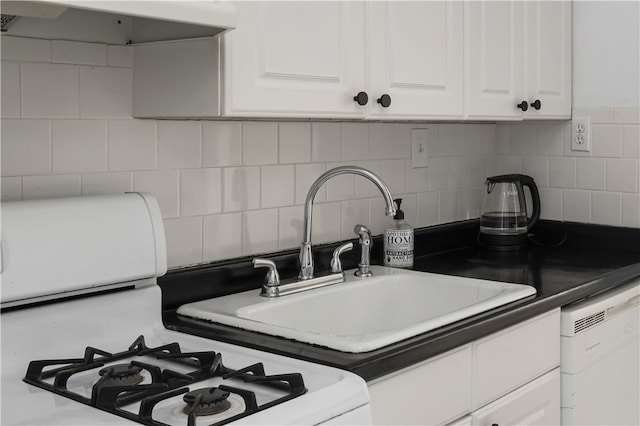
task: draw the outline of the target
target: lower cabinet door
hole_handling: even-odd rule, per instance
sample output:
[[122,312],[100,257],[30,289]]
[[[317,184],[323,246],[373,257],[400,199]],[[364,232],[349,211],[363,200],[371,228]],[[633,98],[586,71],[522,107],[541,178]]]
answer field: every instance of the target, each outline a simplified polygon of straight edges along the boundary
[[560,425],[560,372],[557,368],[476,411],[471,414],[473,425],[496,425],[500,426],[509,425]]

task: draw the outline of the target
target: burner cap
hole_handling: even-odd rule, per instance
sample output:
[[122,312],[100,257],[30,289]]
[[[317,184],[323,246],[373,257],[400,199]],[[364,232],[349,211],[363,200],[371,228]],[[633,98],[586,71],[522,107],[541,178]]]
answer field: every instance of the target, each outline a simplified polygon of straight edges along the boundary
[[134,385],[139,383],[143,380],[143,376],[140,373],[143,369],[140,367],[128,364],[116,364],[104,368],[99,371],[99,375],[110,381],[114,384],[123,385]]
[[[230,408],[231,404],[227,399],[229,396],[229,392],[221,390],[215,387],[203,388],[194,390],[187,393],[183,396],[183,400],[187,403],[183,410],[184,414],[188,414],[194,410],[195,410],[195,415],[200,416],[218,414]],[[201,395],[201,399],[197,407],[194,407],[194,405]]]

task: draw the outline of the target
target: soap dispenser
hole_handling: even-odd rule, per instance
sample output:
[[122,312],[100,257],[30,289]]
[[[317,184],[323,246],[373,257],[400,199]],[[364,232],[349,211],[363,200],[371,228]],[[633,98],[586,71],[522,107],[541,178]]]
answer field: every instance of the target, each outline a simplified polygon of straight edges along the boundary
[[414,248],[414,228],[404,220],[404,213],[401,209],[402,198],[398,198],[393,200],[396,205],[396,214],[393,218],[393,225],[384,231],[384,243],[383,241],[384,266],[404,268],[412,268],[413,264],[414,256],[413,252]]

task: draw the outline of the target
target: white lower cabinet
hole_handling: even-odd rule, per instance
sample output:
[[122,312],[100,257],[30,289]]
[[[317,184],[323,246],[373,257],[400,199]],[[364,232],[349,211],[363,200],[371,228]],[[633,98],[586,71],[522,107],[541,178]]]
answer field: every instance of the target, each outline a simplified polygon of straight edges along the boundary
[[471,425],[487,426],[496,425],[500,426],[509,425],[560,425],[560,373],[558,367],[522,387],[475,411],[471,415]]
[[560,309],[555,310],[507,328],[412,367],[369,383],[370,402],[374,424],[445,424],[458,425],[559,424],[560,418]]

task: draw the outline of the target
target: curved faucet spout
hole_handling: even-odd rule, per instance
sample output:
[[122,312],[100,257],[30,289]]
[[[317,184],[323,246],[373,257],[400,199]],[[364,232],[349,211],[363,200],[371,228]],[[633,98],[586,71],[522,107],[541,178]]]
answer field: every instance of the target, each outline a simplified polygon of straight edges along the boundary
[[311,249],[311,235],[313,202],[316,194],[320,187],[327,181],[333,177],[343,174],[353,174],[364,177],[370,180],[381,192],[386,204],[385,214],[392,217],[396,212],[395,206],[390,192],[387,186],[377,175],[370,171],[361,167],[355,166],[341,166],[329,170],[319,176],[309,189],[305,202],[304,221],[304,239],[301,245],[300,256],[300,272],[298,278],[304,280],[313,278],[313,261]]

